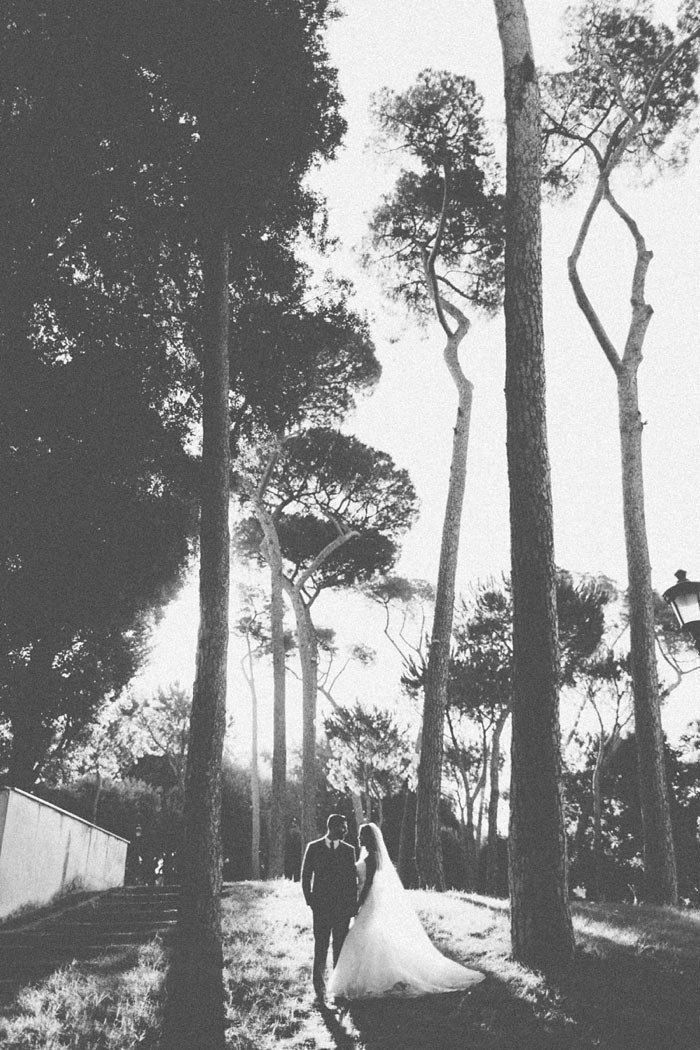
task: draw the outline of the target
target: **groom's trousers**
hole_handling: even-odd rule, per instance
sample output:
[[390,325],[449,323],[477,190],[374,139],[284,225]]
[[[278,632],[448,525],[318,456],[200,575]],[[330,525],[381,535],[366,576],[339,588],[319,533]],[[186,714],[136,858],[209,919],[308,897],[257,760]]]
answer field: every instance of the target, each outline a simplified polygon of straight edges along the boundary
[[319,910],[313,912],[314,954],[313,977],[313,985],[317,992],[325,990],[325,974],[329,944],[332,937],[333,964],[336,964],[350,925],[350,916],[346,915],[338,916]]

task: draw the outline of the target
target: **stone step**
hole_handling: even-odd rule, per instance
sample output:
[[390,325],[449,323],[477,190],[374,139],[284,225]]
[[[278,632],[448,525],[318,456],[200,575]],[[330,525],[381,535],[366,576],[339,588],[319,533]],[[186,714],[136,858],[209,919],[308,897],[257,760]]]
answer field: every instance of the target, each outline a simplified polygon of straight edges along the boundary
[[25,984],[44,979],[52,972],[75,961],[90,961],[106,953],[123,951],[128,946],[141,944],[174,927],[177,920],[177,903],[179,892],[178,887],[128,887],[100,895],[70,906],[63,903],[53,911],[33,919],[28,915],[19,925],[0,926],[0,996],[6,1003],[15,991]]
[[102,930],[95,928],[86,931],[80,936],[59,936],[43,939],[21,939],[0,942],[4,956],[11,952],[44,953],[52,950],[67,951],[73,947],[77,950],[88,944],[110,941],[122,943],[141,943],[174,926],[174,922],[168,926],[155,925],[144,928],[134,928],[122,930]]
[[172,926],[177,920],[176,912],[159,915],[150,915],[146,917],[124,916],[117,918],[107,918],[104,922],[97,917],[82,922],[56,922],[41,928],[0,931],[0,946],[23,940],[38,943],[48,941],[55,937],[78,936],[85,931],[94,929],[131,931],[135,933],[140,931]]

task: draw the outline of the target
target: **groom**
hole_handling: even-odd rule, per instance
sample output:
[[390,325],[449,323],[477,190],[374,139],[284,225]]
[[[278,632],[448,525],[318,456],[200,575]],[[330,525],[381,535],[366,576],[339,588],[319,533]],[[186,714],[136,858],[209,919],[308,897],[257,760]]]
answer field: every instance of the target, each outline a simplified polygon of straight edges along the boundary
[[302,865],[301,880],[304,896],[313,913],[314,950],[313,983],[318,999],[323,999],[325,992],[325,973],[329,943],[332,935],[333,943],[333,963],[336,964],[352,918],[357,912],[357,880],[354,848],[343,841],[348,829],[346,818],[338,813],[328,816],[326,836],[308,844]]

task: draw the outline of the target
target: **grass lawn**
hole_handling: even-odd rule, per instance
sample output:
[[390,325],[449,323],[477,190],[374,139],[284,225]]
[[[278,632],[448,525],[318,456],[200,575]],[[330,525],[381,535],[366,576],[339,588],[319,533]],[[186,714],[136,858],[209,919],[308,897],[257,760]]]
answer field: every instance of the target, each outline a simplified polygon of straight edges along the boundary
[[[354,1004],[348,1009],[320,1009],[314,1001],[310,979],[312,948],[310,918],[297,883],[235,883],[224,903],[225,958],[229,1024],[227,1045],[233,1050],[542,1050],[694,1050],[700,1049],[700,913],[640,906],[578,904],[573,907],[579,950],[574,968],[553,985],[509,960],[508,914],[505,902],[463,894],[412,893],[413,900],[434,942],[447,954],[486,973],[488,978],[469,992],[407,1000],[388,1000]],[[0,1018],[0,1045],[7,1050],[157,1050],[167,946],[157,940],[145,946],[114,951],[88,963],[78,961],[20,993],[12,1007]]]

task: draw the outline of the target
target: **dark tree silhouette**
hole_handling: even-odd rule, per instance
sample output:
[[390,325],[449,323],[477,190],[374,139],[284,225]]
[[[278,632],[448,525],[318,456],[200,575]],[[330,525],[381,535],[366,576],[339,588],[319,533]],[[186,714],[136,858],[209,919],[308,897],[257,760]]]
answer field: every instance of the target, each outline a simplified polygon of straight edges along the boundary
[[[221,1048],[224,1041],[219,914],[221,863],[219,843],[220,773],[224,721],[228,588],[230,273],[234,278],[254,244],[288,236],[302,224],[310,225],[318,202],[301,183],[311,164],[332,152],[342,131],[335,77],[327,62],[321,36],[330,9],[326,0],[221,3],[210,0],[127,0],[118,6],[99,0],[89,6],[75,0],[50,4],[9,4],[2,46],[4,84],[9,85],[1,118],[7,133],[2,164],[13,168],[18,140],[23,136],[23,170],[4,182],[4,215],[16,211],[23,221],[23,291],[12,319],[30,316],[47,273],[65,263],[65,245],[76,246],[77,273],[81,273],[79,234],[89,231],[88,260],[98,244],[107,279],[114,277],[112,244],[123,227],[146,232],[152,251],[169,274],[195,275],[193,293],[181,318],[181,336],[170,344],[175,354],[193,345],[202,368],[202,418],[200,628],[188,765],[179,934],[172,968],[174,993],[166,1019],[166,1045]],[[121,298],[117,286],[111,304],[116,311]]]
[[510,503],[513,615],[513,693],[509,851],[510,861],[511,931],[514,956],[524,964],[549,970],[571,960],[574,946],[566,880],[566,845],[562,814],[558,678],[558,658],[551,488],[545,416],[544,342],[542,308],[540,168],[541,142],[539,89],[524,0],[494,0],[503,55],[507,137],[505,287],[507,448]]

